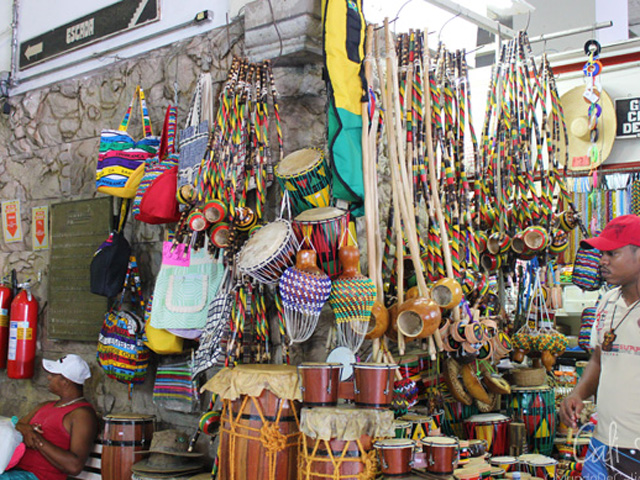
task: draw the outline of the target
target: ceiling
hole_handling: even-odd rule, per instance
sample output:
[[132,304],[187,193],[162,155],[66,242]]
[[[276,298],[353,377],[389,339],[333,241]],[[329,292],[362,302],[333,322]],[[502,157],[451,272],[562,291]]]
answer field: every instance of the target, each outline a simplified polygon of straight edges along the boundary
[[629,24],[630,37],[640,37],[640,0],[628,0],[628,4]]

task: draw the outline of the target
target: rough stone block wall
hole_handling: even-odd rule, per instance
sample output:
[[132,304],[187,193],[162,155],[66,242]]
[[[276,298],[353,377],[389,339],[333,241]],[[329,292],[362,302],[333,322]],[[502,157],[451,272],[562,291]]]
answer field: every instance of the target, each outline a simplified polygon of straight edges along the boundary
[[[66,201],[96,197],[95,172],[101,128],[117,128],[137,83],[145,89],[155,133],[160,131],[165,108],[174,99],[174,83],[178,92],[179,126],[183,125],[199,72],[211,72],[216,98],[224,81],[233,56],[244,54],[244,21],[240,19],[226,27],[155,50],[136,58],[120,61],[88,75],[63,81],[10,99],[11,115],[0,115],[0,199],[5,200],[17,199],[21,200],[23,243],[6,244],[0,237],[0,272],[3,276],[16,268],[20,280],[39,279],[33,290],[40,304],[36,376],[29,380],[9,380],[4,370],[0,371],[0,416],[24,415],[39,403],[55,398],[47,389],[46,375],[40,367],[42,358],[57,358],[66,353],[79,353],[90,363],[92,375],[86,386],[86,395],[102,415],[108,412],[136,412],[156,415],[162,427],[182,427],[191,434],[199,416],[174,413],[157,408],[151,401],[155,368],[151,368],[145,384],[134,388],[132,399],[128,397],[127,387],[104,376],[95,359],[96,343],[47,340],[47,284],[49,273],[49,250],[33,252],[31,241],[31,207]],[[325,97],[320,65],[280,66],[276,58],[274,65],[275,82],[279,91],[286,154],[307,146],[324,147],[325,139],[324,113]],[[126,231],[140,264],[144,291],[148,295],[160,265],[162,228],[130,221]]]

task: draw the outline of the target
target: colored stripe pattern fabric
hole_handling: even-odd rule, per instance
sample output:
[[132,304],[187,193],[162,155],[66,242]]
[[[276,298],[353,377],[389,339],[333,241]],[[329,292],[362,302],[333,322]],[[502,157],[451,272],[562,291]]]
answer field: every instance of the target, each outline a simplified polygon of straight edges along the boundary
[[197,411],[199,406],[198,388],[193,375],[192,364],[190,358],[183,358],[171,359],[164,363],[158,365],[154,387],[153,396],[153,402],[157,405],[165,409],[189,413]]

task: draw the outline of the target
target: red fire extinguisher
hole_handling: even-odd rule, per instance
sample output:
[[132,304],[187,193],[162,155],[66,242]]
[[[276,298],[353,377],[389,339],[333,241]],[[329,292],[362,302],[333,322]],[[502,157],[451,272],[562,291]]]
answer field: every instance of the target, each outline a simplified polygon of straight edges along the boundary
[[7,369],[7,377],[13,379],[25,379],[30,378],[34,375],[35,356],[37,336],[38,303],[31,292],[30,283],[20,285],[21,290],[13,300],[11,304]]
[[7,360],[7,354],[9,334],[9,311],[11,302],[13,295],[12,288],[3,281],[0,285],[0,368],[6,368]]

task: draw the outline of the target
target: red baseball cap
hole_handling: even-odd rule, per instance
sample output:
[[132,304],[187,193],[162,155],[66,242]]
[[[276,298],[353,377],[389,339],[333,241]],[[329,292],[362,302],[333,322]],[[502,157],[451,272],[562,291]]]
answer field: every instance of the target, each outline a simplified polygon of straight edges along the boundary
[[609,251],[618,249],[628,245],[640,246],[640,217],[633,215],[622,215],[611,220],[602,231],[599,236],[588,239],[581,242],[582,248],[594,248],[603,251]]

